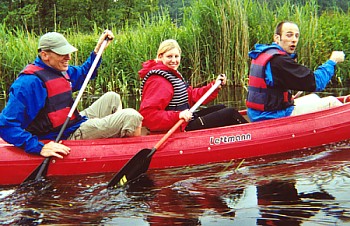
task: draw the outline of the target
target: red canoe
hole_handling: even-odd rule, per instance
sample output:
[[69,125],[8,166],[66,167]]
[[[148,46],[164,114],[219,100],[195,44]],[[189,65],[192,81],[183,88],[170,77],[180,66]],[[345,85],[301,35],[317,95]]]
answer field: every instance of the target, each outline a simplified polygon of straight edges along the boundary
[[[350,139],[350,102],[342,106],[323,111],[297,116],[232,126],[173,134],[153,156],[150,168],[162,168],[230,161],[230,160],[243,159],[288,152],[309,147],[314,147],[344,140]],[[91,174],[95,173],[118,172],[124,164],[140,150],[146,148],[151,148],[164,136],[160,134],[130,138],[115,138],[94,140],[64,141],[63,143],[71,148],[71,154],[63,159],[51,158],[47,176]],[[19,184],[43,161],[43,157],[26,154],[23,150],[12,146],[0,139],[0,149],[1,153],[0,164],[0,185]],[[350,96],[338,98],[349,101]]]

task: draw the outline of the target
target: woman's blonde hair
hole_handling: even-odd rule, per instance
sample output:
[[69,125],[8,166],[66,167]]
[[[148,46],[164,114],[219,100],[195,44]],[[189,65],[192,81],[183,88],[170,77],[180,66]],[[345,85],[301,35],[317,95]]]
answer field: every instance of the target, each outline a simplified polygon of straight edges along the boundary
[[173,39],[167,39],[160,43],[157,53],[157,55],[156,59],[158,59],[158,56],[162,54],[175,48],[177,48],[179,51],[181,55],[181,49],[177,41]]

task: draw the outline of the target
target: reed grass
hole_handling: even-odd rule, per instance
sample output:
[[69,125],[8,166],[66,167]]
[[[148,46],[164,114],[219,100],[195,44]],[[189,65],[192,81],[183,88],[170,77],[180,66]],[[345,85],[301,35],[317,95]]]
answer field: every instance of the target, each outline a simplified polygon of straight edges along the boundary
[[191,39],[186,42],[184,52],[187,52],[189,60],[187,64],[193,66],[188,68],[192,71],[191,78],[191,83],[197,85],[209,80],[214,79],[218,74],[225,73],[230,79],[233,85],[243,85],[242,74],[246,73],[246,60],[249,47],[248,43],[249,35],[245,12],[242,1],[238,0],[226,1],[219,1],[205,0],[196,3],[193,7],[189,16],[185,18],[184,25],[187,28],[188,38]]
[[[290,20],[296,22],[299,26],[301,34],[298,49],[299,62],[314,69],[327,60],[333,50],[342,50],[348,53],[350,49],[349,43],[350,33],[347,28],[350,21],[349,13],[338,10],[329,11],[319,15],[316,1],[309,1],[304,5],[294,5],[288,1],[279,4],[272,7],[268,3],[255,0],[195,0],[190,8],[186,8],[181,25],[174,23],[166,10],[160,12],[156,15],[145,15],[135,27],[126,26],[121,29],[115,27],[109,28],[115,33],[115,38],[112,44],[104,51],[102,64],[99,70],[99,76],[89,84],[86,95],[94,97],[111,90],[117,91],[123,95],[134,94],[139,101],[140,83],[138,74],[142,62],[156,57],[156,52],[160,42],[166,39],[171,38],[178,40],[183,52],[180,71],[193,86],[198,86],[214,79],[219,73],[224,73],[228,76],[231,87],[246,87],[250,60],[247,53],[257,43],[271,43],[275,25],[282,20]],[[0,24],[0,81],[2,95],[6,95],[11,84],[25,65],[33,61],[37,54],[36,50],[39,36],[21,28],[10,29],[4,24]],[[76,28],[64,30],[57,26],[57,31],[63,33],[66,37],[79,51],[73,54],[72,64],[79,64],[84,62],[94,47],[100,35],[105,28],[100,28],[95,25],[94,30],[89,34],[83,34]],[[335,82],[341,84],[349,79],[349,72],[350,62],[346,61],[338,66]],[[244,88],[236,97],[230,97],[223,93],[224,98],[242,99]]]
[[8,30],[5,24],[0,24],[0,43],[1,41],[0,50],[0,58],[1,62],[0,69],[0,77],[1,91],[5,94],[8,89],[10,85],[16,77],[18,73],[23,69],[24,65],[26,65],[31,61],[27,60],[32,58],[37,54],[32,50],[37,48],[37,39],[35,35],[29,32],[27,32],[21,29]]

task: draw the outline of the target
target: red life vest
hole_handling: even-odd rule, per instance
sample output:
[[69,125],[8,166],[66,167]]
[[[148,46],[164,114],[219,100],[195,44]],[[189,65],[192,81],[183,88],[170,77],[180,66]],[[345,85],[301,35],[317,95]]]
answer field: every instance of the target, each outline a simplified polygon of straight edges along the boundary
[[249,76],[248,91],[248,95],[247,99],[246,104],[248,108],[254,109],[262,111],[268,111],[281,110],[293,105],[293,102],[291,94],[287,89],[282,89],[271,87],[266,84],[265,76],[265,69],[267,64],[274,55],[286,55],[286,53],[282,51],[275,48],[271,48],[261,53],[257,58],[252,60]]
[[184,80],[181,74],[179,73],[181,77],[181,79],[172,73],[170,72],[159,69],[153,69],[148,72],[144,78],[141,85],[141,92],[142,92],[144,85],[150,76],[152,76],[156,75],[161,76],[168,80],[172,85],[174,90],[174,93],[172,99],[169,103],[166,109],[167,110],[181,111],[187,109],[189,109],[188,93],[187,91],[188,85]]
[[[28,74],[36,75],[43,81],[47,91],[47,97],[45,105],[40,111],[36,117],[26,129],[28,131],[34,134],[39,135],[44,135],[50,132],[59,131],[66,120],[69,112],[74,101],[72,97],[72,90],[68,74],[64,75],[59,72],[52,70],[48,69],[44,69],[40,67],[30,64],[21,72],[20,76]],[[81,120],[81,116],[76,109],[67,126],[68,127],[72,125]]]

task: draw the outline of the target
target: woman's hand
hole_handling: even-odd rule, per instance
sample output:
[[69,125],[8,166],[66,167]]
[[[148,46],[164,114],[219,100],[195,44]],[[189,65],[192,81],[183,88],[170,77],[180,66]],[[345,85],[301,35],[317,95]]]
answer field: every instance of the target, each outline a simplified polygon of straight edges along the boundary
[[226,84],[227,80],[227,78],[225,74],[220,74],[220,76],[219,74],[216,80],[216,81],[221,80],[221,85],[218,87],[221,88],[221,86]]
[[179,117],[181,119],[183,119],[187,122],[192,119],[193,115],[192,112],[188,111],[190,110],[188,109],[185,110],[180,112]]

